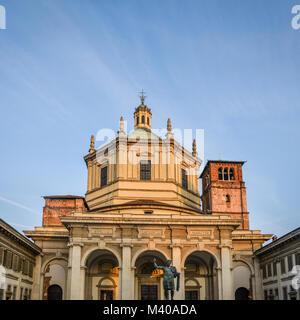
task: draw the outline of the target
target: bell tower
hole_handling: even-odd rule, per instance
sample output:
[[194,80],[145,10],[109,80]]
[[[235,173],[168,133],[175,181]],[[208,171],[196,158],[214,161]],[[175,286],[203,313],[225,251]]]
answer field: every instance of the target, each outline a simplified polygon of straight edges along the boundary
[[145,105],[145,100],[146,96],[144,96],[145,91],[144,93],[142,90],[140,98],[141,99],[141,103],[136,109],[135,107],[134,118],[134,124],[135,129],[141,128],[144,129],[152,131],[151,130],[151,120],[152,116],[151,109],[146,106],[148,105]]
[[239,229],[249,229],[249,214],[247,210],[247,203],[245,182],[243,181],[242,172],[242,167],[245,162],[243,161],[217,161],[209,160],[206,165],[200,177],[202,180],[202,196],[201,196],[204,214],[229,215],[234,219],[241,219],[242,223],[239,227]]

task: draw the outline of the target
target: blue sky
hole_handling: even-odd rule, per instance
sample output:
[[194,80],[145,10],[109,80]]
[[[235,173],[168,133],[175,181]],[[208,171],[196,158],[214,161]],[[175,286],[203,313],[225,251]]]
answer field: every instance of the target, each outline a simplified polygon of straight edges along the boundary
[[300,226],[299,201],[299,178],[300,58],[300,31],[291,28],[292,7],[300,1],[236,0],[165,0],[161,1],[105,0],[0,0],[7,10],[7,30],[0,30],[0,104],[1,108],[0,217],[22,231],[42,224],[43,195],[62,194],[84,195],[86,190],[86,168],[82,157],[88,152],[90,135],[102,128],[118,129],[118,120],[122,114],[132,128],[133,110],[139,104],[138,92],[143,88],[147,93],[147,104],[153,109],[152,127],[165,128],[167,118],[171,117],[173,128],[205,129],[205,159],[247,160],[244,170],[250,216],[250,228],[281,235]]

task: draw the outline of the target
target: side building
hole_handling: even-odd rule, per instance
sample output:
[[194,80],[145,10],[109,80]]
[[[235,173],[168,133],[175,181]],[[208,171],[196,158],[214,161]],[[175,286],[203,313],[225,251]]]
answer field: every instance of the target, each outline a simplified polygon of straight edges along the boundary
[[273,242],[272,242],[255,252],[255,256],[259,263],[260,268],[256,270],[260,273],[255,276],[261,279],[262,283],[263,299],[268,300],[300,300],[300,227],[277,239],[273,237]]
[[34,285],[34,270],[36,257],[41,254],[41,249],[1,219],[0,220],[0,300],[31,300],[32,292]]

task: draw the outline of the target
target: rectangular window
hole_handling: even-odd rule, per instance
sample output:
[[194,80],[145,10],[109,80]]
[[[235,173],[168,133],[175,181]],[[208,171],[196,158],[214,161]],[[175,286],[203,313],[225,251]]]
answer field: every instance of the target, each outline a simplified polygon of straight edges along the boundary
[[267,276],[266,269],[266,265],[265,265],[262,267],[263,271],[263,278],[265,279]]
[[0,301],[4,299],[4,289],[0,289]]
[[188,189],[188,183],[187,174],[186,170],[182,169],[182,186],[184,189]]
[[268,277],[272,277],[271,266],[270,262],[267,266],[268,273]]
[[108,168],[107,166],[102,168],[101,169],[101,187],[106,186],[107,184],[107,176]]
[[13,269],[14,271],[18,271],[18,261],[19,257],[18,256],[14,254],[13,257]]
[[295,257],[296,259],[295,258],[296,262],[296,265],[300,265],[300,253],[296,253]]
[[31,300],[31,294],[32,290],[30,288],[29,290],[28,299]]
[[264,290],[264,300],[268,300],[268,291],[266,290]]
[[3,263],[3,257],[4,249],[0,247],[0,265],[4,264]]
[[273,289],[270,289],[269,292],[270,300],[274,300],[270,297],[273,297]]
[[19,259],[18,268],[18,272],[22,272],[23,270],[23,260],[20,256]]
[[287,287],[284,287],[282,288],[283,292],[283,300],[288,300],[287,289]]
[[278,297],[278,288],[276,288],[275,291],[275,297]]
[[273,276],[277,276],[277,264],[275,261],[273,264]]
[[12,252],[8,251],[7,252],[7,261],[6,266],[8,269],[12,269]]
[[29,271],[29,261],[25,260],[23,266],[23,273],[24,275],[28,275]]
[[31,262],[29,265],[29,276],[32,277],[33,275],[33,265]]
[[20,291],[20,300],[24,299],[23,298],[23,289],[21,286]]
[[281,261],[281,273],[284,274],[286,273],[285,260],[285,258],[282,258]]
[[288,257],[288,271],[291,271],[293,267],[293,262],[292,255],[291,255],[289,256]]
[[7,286],[6,295],[6,300],[10,300],[12,296],[11,287],[11,285],[9,285]]
[[3,256],[3,266],[6,267],[7,261],[7,251],[8,250],[4,249]]
[[147,161],[142,160],[140,163],[140,180],[151,180],[151,161],[149,160],[145,160]]
[[13,288],[12,300],[16,300],[16,294],[17,288],[15,285]]

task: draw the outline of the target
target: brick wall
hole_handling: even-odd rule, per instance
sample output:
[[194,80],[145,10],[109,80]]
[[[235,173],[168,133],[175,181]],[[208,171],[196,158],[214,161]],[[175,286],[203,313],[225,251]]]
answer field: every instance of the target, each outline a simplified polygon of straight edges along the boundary
[[78,197],[67,197],[69,198],[63,197],[45,197],[45,205],[43,209],[43,227],[50,226],[60,226],[62,225],[60,221],[59,216],[63,216],[70,215],[74,211],[87,211],[87,208],[85,204],[84,198]]

